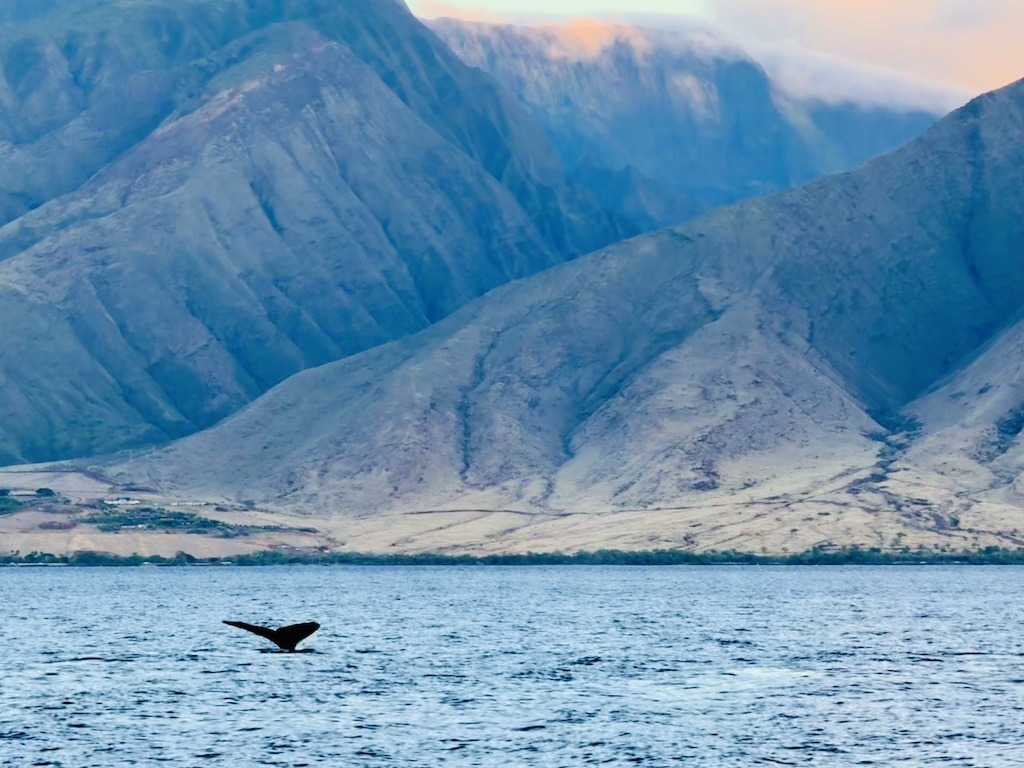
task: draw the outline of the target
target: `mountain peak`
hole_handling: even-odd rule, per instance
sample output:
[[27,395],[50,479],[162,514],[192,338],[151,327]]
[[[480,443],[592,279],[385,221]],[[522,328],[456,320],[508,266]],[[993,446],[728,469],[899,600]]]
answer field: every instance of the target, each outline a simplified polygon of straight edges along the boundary
[[0,342],[7,385],[0,390],[0,462],[55,459],[165,440],[211,425],[293,373],[420,330],[497,285],[528,275],[635,231],[571,183],[538,124],[485,75],[464,65],[397,2],[279,4],[262,0],[128,3],[96,0],[77,9],[59,1],[6,28],[0,46],[0,150],[5,172],[0,203],[0,313],[6,332]]

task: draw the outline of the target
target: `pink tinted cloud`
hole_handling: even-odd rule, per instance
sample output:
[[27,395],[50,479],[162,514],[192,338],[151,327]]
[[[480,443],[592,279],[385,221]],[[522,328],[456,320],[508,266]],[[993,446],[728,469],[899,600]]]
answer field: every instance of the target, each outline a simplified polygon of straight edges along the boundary
[[456,18],[470,21],[494,23],[501,23],[508,20],[508,16],[499,12],[485,8],[459,5],[439,0],[420,0],[410,5],[412,11],[422,19],[447,18]]
[[[727,30],[753,50],[764,45],[798,48],[938,82],[951,84],[970,93],[981,93],[1024,77],[1024,0],[715,0],[681,3],[676,0],[594,0],[595,15],[614,6],[616,15],[623,18],[639,13],[668,14],[682,7],[703,7],[706,18]],[[530,22],[517,11],[517,0],[455,0],[412,0],[413,11],[423,16],[447,15],[483,21]],[[549,12],[556,18],[565,0],[550,0]]]
[[976,93],[995,88],[1024,77],[1024,2],[1017,0],[819,0],[716,0],[713,6],[716,21],[753,41],[798,43],[805,48],[892,69],[930,79],[955,83]]

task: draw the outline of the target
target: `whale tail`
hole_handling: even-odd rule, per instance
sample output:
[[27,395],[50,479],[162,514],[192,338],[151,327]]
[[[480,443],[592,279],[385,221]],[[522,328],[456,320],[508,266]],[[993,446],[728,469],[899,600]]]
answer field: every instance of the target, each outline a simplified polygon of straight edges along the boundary
[[320,624],[316,622],[309,622],[292,625],[276,629],[240,622],[224,620],[225,624],[252,632],[271,641],[284,651],[295,651],[298,644],[313,634],[320,628]]

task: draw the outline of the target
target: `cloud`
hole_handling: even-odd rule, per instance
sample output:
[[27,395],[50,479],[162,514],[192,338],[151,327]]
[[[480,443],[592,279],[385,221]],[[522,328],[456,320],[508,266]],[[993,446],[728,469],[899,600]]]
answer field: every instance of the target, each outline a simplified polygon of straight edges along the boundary
[[816,99],[832,104],[849,102],[862,105],[914,110],[944,114],[965,103],[978,92],[960,83],[925,77],[909,72],[810,49],[795,39],[786,36],[770,42],[737,31],[718,28],[702,19],[656,14],[640,14],[620,15],[619,22],[652,28],[676,31],[688,36],[701,35],[717,35],[723,50],[730,47],[735,51],[743,51],[766,69],[775,84],[789,95],[799,99]]
[[718,0],[714,6],[715,19],[725,28],[734,32],[746,43],[755,41],[764,45],[783,44],[880,67],[935,81],[953,83],[973,93],[994,89],[1024,76],[1024,4],[1016,0],[835,0]]
[[609,49],[624,44],[640,55],[656,51],[675,50],[697,56],[738,58],[747,56],[744,52],[720,36],[708,31],[704,25],[687,26],[685,32],[635,24],[630,20],[581,17],[552,23],[547,18],[540,24],[520,25],[523,32],[546,45],[549,58],[583,60],[597,57]]
[[944,114],[965,103],[975,94],[972,90],[953,83],[932,80],[890,68],[856,61],[808,49],[791,39],[769,42],[752,39],[740,43],[733,35],[716,29],[703,19],[663,14],[610,14],[603,18],[562,18],[551,16],[482,13],[459,8],[447,3],[427,3],[439,17],[456,15],[462,19],[532,27],[545,43],[552,58],[579,59],[593,58],[617,43],[625,43],[641,53],[653,48],[664,49],[677,45],[692,53],[731,58],[752,58],[764,67],[777,87],[788,96],[799,99],[816,99],[829,104],[853,103],[865,106]]
[[752,53],[778,86],[789,95],[799,99],[817,99],[830,104],[850,103],[901,110],[918,110],[939,115],[944,114],[964,104],[975,95],[973,91],[958,84],[931,80],[889,68],[872,65],[805,49],[797,42],[752,45]]
[[509,21],[509,15],[483,8],[463,6],[437,0],[417,0],[409,2],[409,7],[416,16],[422,19],[455,18],[471,21],[493,23],[503,23]]
[[801,74],[794,63],[775,65],[779,72],[808,87],[834,70],[837,81],[847,82],[844,89],[853,92],[852,75],[832,65],[839,60],[853,63],[884,99],[879,79],[898,72],[911,93],[919,84],[923,99],[937,88],[960,96],[994,89],[1024,76],[1024,1],[1011,0],[531,0],[466,0],[474,8],[437,0],[409,0],[413,11],[424,16],[446,15],[487,21],[538,24],[584,13],[602,19],[644,14],[646,18],[697,17],[715,26],[756,54],[764,50],[780,61],[787,58],[823,68],[817,74],[812,68]]
[[625,42],[639,50],[645,49],[648,41],[631,27],[612,24],[593,18],[582,17],[564,22],[558,25],[546,28],[555,44],[551,48],[551,55],[566,58],[593,58],[620,42]]

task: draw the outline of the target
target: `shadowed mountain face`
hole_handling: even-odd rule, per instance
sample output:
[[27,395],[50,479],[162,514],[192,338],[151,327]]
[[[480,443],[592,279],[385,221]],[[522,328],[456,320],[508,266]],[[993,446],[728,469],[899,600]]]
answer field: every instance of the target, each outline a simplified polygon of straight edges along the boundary
[[566,187],[559,162],[541,138],[538,127],[483,74],[465,67],[394,0],[360,0],[337,5],[323,0],[151,0],[139,4],[121,0],[88,0],[45,4],[16,0],[7,12],[15,19],[23,6],[25,22],[0,29],[0,147],[4,147],[5,179],[0,221],[7,221],[57,195],[73,191],[103,165],[126,151],[163,121],[194,110],[263,51],[280,54],[280,25],[296,24],[313,29],[330,42],[346,46],[380,78],[411,111],[509,187],[555,246],[575,255],[622,233],[597,218],[587,200]]
[[[223,424],[111,472],[129,482],[152,482],[165,491],[250,500],[281,508],[350,513],[443,509],[518,510],[541,513],[718,508],[737,503],[750,515],[762,503],[791,514],[803,504],[866,509],[921,515],[930,526],[924,477],[940,474],[942,435],[956,435],[950,458],[963,469],[935,502],[935,514],[996,502],[1020,508],[1022,386],[1019,360],[1024,269],[1022,252],[1024,81],[974,101],[904,148],[844,175],[718,211],[673,229],[629,241],[493,292],[425,332],[353,358],[299,374]],[[562,542],[615,542],[613,535],[566,530]],[[629,543],[639,547],[642,523],[632,520]]]
[[420,330],[497,285],[529,275],[630,233],[587,194],[568,184],[559,159],[532,118],[485,75],[466,66],[394,0],[178,0],[25,2],[5,4],[0,31],[0,280],[0,461],[7,463],[69,457],[159,441],[210,426],[290,375]]
[[782,190],[852,167],[903,144],[932,125],[939,115],[916,110],[795,100],[777,89],[761,67],[743,52],[705,32],[662,31],[582,21],[560,27],[530,28],[442,19],[429,24],[466,62],[491,74],[526,104],[544,125],[577,181],[589,187],[607,206],[627,212],[644,226],[675,224],[709,208],[752,196]]

